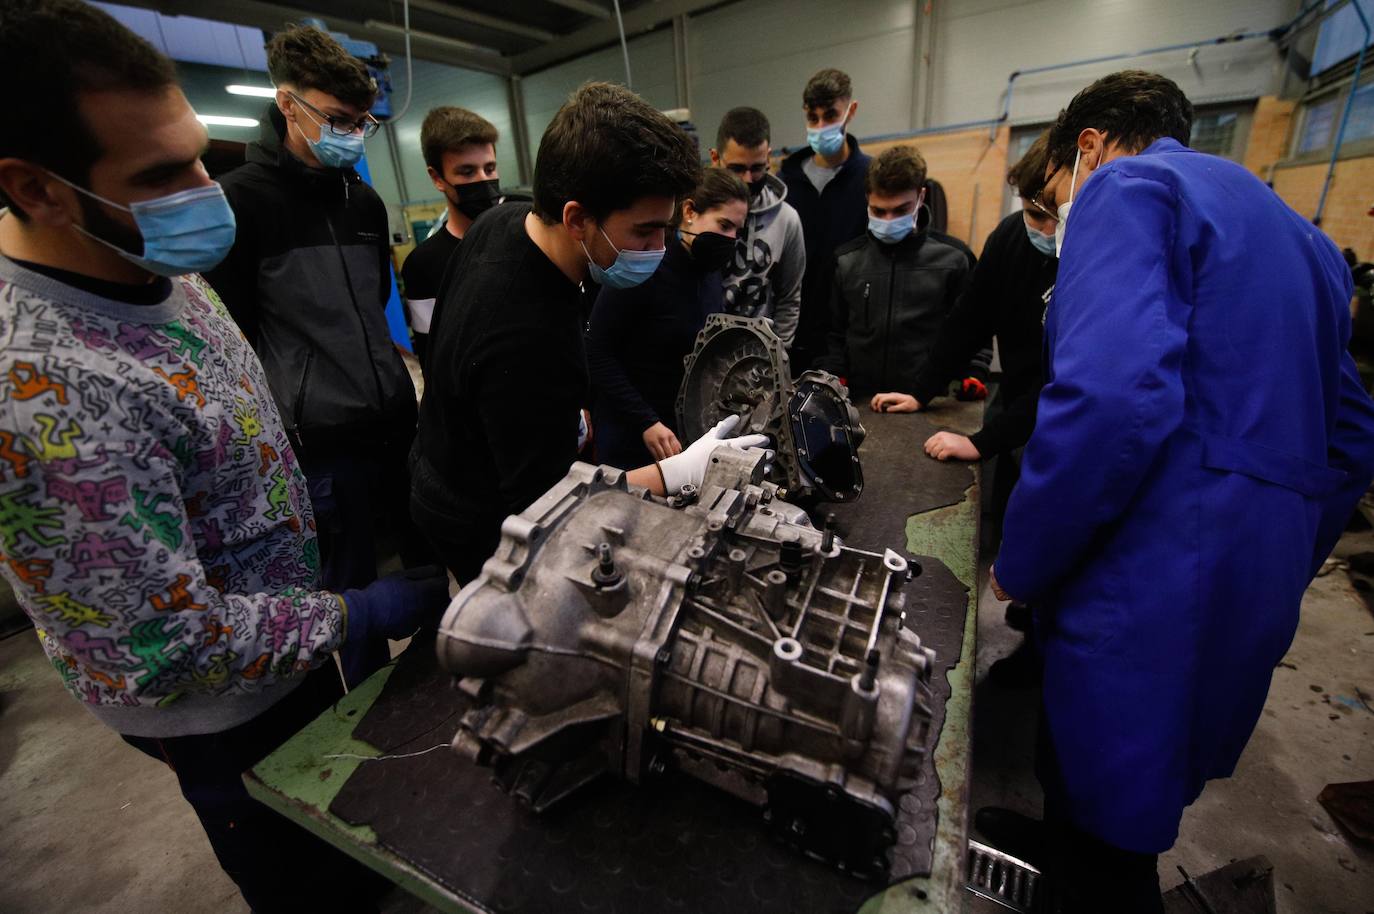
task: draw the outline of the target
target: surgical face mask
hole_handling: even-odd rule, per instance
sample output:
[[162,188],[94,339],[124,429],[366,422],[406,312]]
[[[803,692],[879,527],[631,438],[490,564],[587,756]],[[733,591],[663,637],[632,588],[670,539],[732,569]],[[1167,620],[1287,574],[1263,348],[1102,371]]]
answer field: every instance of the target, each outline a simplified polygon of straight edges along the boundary
[[808,143],[816,154],[827,157],[833,156],[839,153],[845,144],[845,124],[842,119],[839,123],[817,128],[808,128],[807,133]]
[[690,254],[695,264],[704,272],[716,272],[724,269],[732,260],[736,247],[736,239],[717,232],[705,231],[699,233],[682,230],[681,234],[693,237],[690,249]]
[[1055,256],[1060,257],[1065,235],[1068,217],[1076,188],[1076,179],[1081,157],[1081,148],[1076,153],[1074,166],[1071,177],[1071,185],[1068,200],[1057,208],[1058,221],[1056,226],[1054,238]]
[[218,183],[124,206],[102,197],[58,175],[48,173],[87,197],[131,214],[143,241],[143,255],[136,255],[78,225],[73,226],[91,239],[111,249],[129,261],[155,274],[169,277],[207,271],[220,263],[232,247],[236,233],[236,219]]
[[475,219],[484,212],[496,206],[500,202],[499,179],[489,179],[481,181],[455,185],[450,185],[455,190],[457,198],[455,205],[459,211],[471,219]]
[[1029,222],[1025,222],[1025,227],[1029,240],[1038,251],[1046,256],[1057,257],[1057,247],[1056,236],[1058,231],[1056,226],[1056,234],[1048,234],[1040,231],[1031,226]]
[[879,241],[888,244],[894,244],[903,240],[911,234],[915,226],[915,212],[890,219],[881,219],[870,216],[868,222],[868,228],[871,234]]
[[312,116],[302,105],[297,110],[305,113],[313,122],[320,126],[320,139],[317,141],[308,139],[297,123],[297,128],[318,161],[328,167],[343,168],[352,166],[362,159],[365,147],[362,130],[341,137]]
[[583,241],[582,246],[588,261],[592,279],[599,284],[614,289],[627,289],[640,285],[653,275],[666,253],[666,248],[648,251],[619,250],[599,225],[598,230],[617,254],[616,259],[610,267],[604,268],[595,263]]

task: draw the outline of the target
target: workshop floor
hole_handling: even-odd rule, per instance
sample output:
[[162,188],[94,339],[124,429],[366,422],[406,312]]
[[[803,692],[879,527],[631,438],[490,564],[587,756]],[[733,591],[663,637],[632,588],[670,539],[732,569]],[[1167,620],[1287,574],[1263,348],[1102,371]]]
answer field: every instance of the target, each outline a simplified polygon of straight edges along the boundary
[[[1195,878],[1238,859],[1264,853],[1274,865],[1278,914],[1374,914],[1374,849],[1357,845],[1347,838],[1315,799],[1326,784],[1374,779],[1374,711],[1358,697],[1374,695],[1374,615],[1341,569],[1316,579],[1305,596],[1299,629],[1289,653],[1275,673],[1263,716],[1232,778],[1213,782],[1185,815],[1177,844],[1160,862],[1161,881],[1166,890],[1182,882],[1179,865]],[[1038,689],[1006,690],[986,680],[989,665],[1017,648],[1023,636],[1004,625],[1005,604],[996,601],[984,584],[979,613],[978,683],[974,704],[974,770],[971,811],[987,805],[1008,807],[1035,816],[1040,812],[1041,793],[1031,769],[1039,699]],[[1337,548],[1337,556],[1374,550],[1374,533],[1348,534]],[[968,914],[987,914],[1006,910],[989,901],[974,899]]]
[[[59,911],[108,912],[242,912],[248,910],[220,868],[168,769],[131,749],[92,718],[62,690],[31,632],[0,640],[0,911],[12,914]],[[1178,845],[1160,864],[1166,887],[1179,882],[1177,864],[1198,876],[1235,859],[1263,853],[1275,864],[1280,914],[1366,914],[1374,910],[1374,851],[1353,846],[1314,799],[1326,783],[1374,779],[1374,715],[1357,700],[1358,690],[1374,695],[1374,619],[1342,571],[1317,580],[1307,594],[1299,635],[1284,665],[1277,670],[1264,717],[1233,779],[1212,784],[1186,817]],[[1020,636],[1004,627],[1002,607],[984,593],[980,615],[979,687],[976,697],[973,805],[1004,805],[1036,814],[1040,798],[1030,768],[1038,696],[1032,691],[1004,691],[983,680],[989,663],[1013,649]],[[386,907],[388,914],[417,914],[428,909],[398,893]],[[1343,542],[1341,552],[1374,550],[1374,535],[1366,534]],[[971,899],[969,912],[998,911],[992,904]]]

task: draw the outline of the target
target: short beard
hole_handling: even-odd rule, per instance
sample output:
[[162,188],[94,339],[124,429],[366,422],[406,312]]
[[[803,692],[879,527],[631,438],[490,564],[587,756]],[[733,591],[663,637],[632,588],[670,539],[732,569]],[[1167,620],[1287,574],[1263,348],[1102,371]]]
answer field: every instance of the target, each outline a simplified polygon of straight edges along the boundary
[[144,241],[139,231],[120,222],[107,214],[100,203],[82,194],[77,194],[83,217],[83,228],[92,235],[113,245],[134,256],[141,256],[144,249]]

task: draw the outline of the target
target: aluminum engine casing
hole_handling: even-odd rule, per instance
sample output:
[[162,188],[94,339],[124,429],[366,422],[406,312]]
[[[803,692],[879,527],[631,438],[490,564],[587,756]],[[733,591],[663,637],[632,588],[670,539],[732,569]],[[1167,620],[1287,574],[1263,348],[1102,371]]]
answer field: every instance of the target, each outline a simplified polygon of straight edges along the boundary
[[884,555],[853,549],[812,526],[802,510],[777,499],[778,487],[763,480],[763,454],[719,448],[700,492],[667,502],[627,485],[622,471],[580,464],[527,510],[506,520],[499,550],[445,612],[436,644],[440,660],[474,701],[452,743],[457,751],[493,768],[498,782],[540,811],[606,771],[636,782],[674,768],[760,806],[775,831],[790,844],[865,877],[885,874],[898,800],[918,775],[929,741],[931,653],[903,623],[901,587],[920,569],[890,550]]
[[866,435],[857,411],[848,401],[848,391],[836,375],[811,369],[794,379],[784,346],[767,319],[715,314],[708,317],[684,363],[684,378],[675,404],[682,441],[694,441],[729,414],[742,417],[734,434],[766,434],[776,450],[777,480],[789,500],[810,499],[851,503],[863,493],[863,477],[858,451]]

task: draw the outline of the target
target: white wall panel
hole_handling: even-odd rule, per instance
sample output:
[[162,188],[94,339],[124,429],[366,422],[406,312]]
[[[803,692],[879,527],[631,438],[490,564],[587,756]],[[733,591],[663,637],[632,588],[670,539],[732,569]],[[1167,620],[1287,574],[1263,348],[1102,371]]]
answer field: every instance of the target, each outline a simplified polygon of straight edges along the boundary
[[721,116],[733,106],[748,105],[762,110],[771,121],[774,147],[802,145],[806,139],[801,93],[808,79],[821,68],[837,67],[850,75],[860,108],[852,129],[858,135],[875,135],[909,128],[912,103],[915,4],[910,0],[859,0],[839,5],[829,0],[747,0],[691,19],[689,29],[690,70],[693,116],[707,146],[711,145]]
[[[523,78],[524,101],[530,146],[530,162],[534,163],[540,138],[551,120],[571,92],[587,81],[604,81],[625,84],[625,71],[622,51],[619,44]],[[629,40],[630,66],[634,90],[658,109],[677,108],[675,70],[671,29],[661,30]]]
[[[1287,21],[1298,9],[1294,0],[975,0],[948,0],[939,6],[934,43],[932,126],[995,117],[1011,71],[1194,41],[1202,41],[1237,32],[1266,31]],[[1193,59],[1187,50],[1021,77],[1015,86],[1011,114],[1014,123],[1051,119],[1077,91],[1099,76],[1125,68],[1149,69],[1173,78],[1195,102],[1257,97],[1274,89],[1278,57],[1269,41],[1260,40],[1231,45],[1202,45]]]

